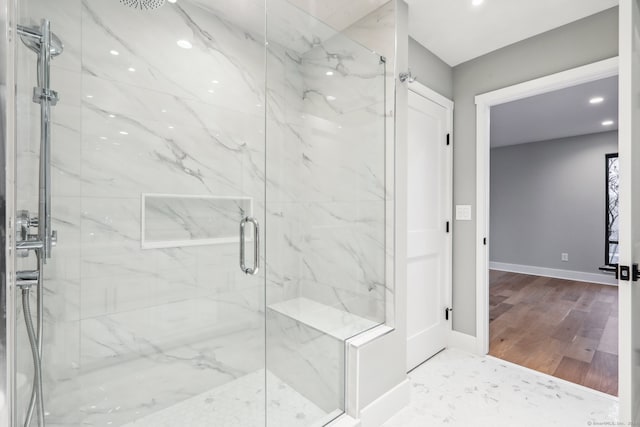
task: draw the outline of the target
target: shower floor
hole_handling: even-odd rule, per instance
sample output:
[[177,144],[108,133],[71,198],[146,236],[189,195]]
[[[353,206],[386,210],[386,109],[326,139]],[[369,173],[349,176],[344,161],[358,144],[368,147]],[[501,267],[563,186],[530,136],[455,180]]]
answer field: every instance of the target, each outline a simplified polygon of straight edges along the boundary
[[[178,426],[201,427],[219,426],[230,427],[265,427],[265,370],[259,370],[194,397],[124,425],[124,427],[174,427]],[[273,375],[267,371],[266,377],[267,389],[267,426],[290,427],[310,427],[321,426],[338,416],[341,412],[327,413]]]
[[[324,410],[269,371],[265,374],[263,353],[264,330],[257,328],[227,334],[186,346],[181,346],[126,360],[120,360],[108,366],[98,368],[57,383],[55,388],[47,393],[47,427],[75,427],[80,426],[107,427],[123,426],[186,427],[265,427],[265,378],[266,374],[267,427],[312,427],[323,425],[340,414]],[[22,401],[29,400],[26,391]]]

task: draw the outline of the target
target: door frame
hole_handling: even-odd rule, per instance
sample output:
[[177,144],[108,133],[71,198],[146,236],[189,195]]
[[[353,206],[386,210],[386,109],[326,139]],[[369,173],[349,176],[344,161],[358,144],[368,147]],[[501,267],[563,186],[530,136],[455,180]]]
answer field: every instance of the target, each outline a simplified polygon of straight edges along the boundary
[[[619,53],[620,57],[619,106],[619,155],[621,171],[632,171],[633,154],[638,148],[634,139],[636,130],[633,124],[636,113],[634,109],[636,104],[633,72],[636,65],[634,39],[636,37],[634,17],[637,0],[619,2]],[[620,421],[629,424],[640,422],[640,393],[638,393],[637,376],[637,350],[634,336],[638,336],[636,329],[640,326],[632,324],[637,315],[633,314],[634,304],[634,288],[639,285],[632,280],[626,281],[620,280],[619,285],[619,382],[618,388]],[[632,222],[633,208],[628,202],[639,195],[632,196],[632,185],[634,178],[626,172],[623,178],[621,173],[620,197],[631,210],[620,210],[620,241],[624,243],[626,238],[627,246],[620,245],[620,265],[631,265],[637,261],[638,249],[635,245]]]
[[553,74],[475,96],[476,111],[476,208],[476,352],[481,355],[489,354],[489,250],[490,246],[489,235],[490,205],[490,110],[493,106],[605,78],[619,75],[619,61],[618,56],[604,60]]
[[[448,179],[449,191],[446,192],[447,196],[446,205],[449,212],[450,232],[447,236],[446,252],[448,264],[446,278],[445,302],[448,307],[452,307],[452,288],[453,266],[453,234],[454,230],[453,211],[453,151],[452,149],[454,141],[453,128],[454,102],[450,99],[433,90],[416,80],[415,80],[408,85],[408,89],[412,92],[446,109],[446,123],[445,127],[446,131],[450,136],[450,148],[447,153]],[[453,323],[451,319],[448,321],[446,346],[448,346],[453,332],[452,325]],[[401,218],[406,224],[407,212],[406,204],[398,213],[398,218]],[[408,158],[404,158],[402,164],[407,165]],[[402,268],[407,269],[406,261]],[[405,343],[409,339],[405,335]]]

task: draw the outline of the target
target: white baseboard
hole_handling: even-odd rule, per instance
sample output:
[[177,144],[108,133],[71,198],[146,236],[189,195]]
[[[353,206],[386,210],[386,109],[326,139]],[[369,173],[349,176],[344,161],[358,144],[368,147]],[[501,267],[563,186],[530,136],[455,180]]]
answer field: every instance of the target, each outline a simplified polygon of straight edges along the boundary
[[601,284],[617,286],[618,282],[614,276],[603,273],[592,273],[575,271],[532,266],[495,262],[489,262],[489,268],[495,270],[549,277],[570,280],[580,281]]
[[447,346],[449,348],[454,348],[468,352],[474,354],[478,354],[478,350],[477,341],[476,337],[452,330],[449,335]]
[[353,418],[345,414],[343,415],[327,425],[327,427],[361,427],[361,424],[360,420],[356,419]]
[[360,411],[360,419],[362,427],[379,427],[401,410],[410,402],[410,381],[406,379],[376,400],[368,405]]

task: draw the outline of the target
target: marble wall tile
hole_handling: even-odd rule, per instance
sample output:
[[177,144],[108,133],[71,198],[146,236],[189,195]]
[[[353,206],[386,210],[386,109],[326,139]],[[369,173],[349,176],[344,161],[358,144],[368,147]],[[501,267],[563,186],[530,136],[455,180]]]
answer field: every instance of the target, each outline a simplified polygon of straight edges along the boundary
[[[343,382],[335,380],[344,377],[344,343],[338,339],[308,326],[301,322],[272,310],[267,309],[267,370],[328,413],[338,409],[344,409],[344,391]],[[272,384],[267,383],[267,395],[270,395]]]
[[[255,104],[252,98],[260,98],[263,91],[261,82],[264,78],[263,49],[263,29],[259,26],[252,29],[253,33],[243,29],[212,11],[208,11],[191,1],[175,3],[148,13],[142,13],[111,2],[96,0],[84,0],[83,5],[83,67],[86,73],[108,79],[126,82],[138,82],[144,87],[174,94],[182,98],[208,100],[212,99],[208,92],[210,88],[220,92],[216,99],[219,105],[242,111],[250,111]],[[191,43],[192,48],[184,49],[177,45],[177,40],[184,40]],[[216,10],[223,2],[214,2],[211,7]],[[263,16],[258,8],[253,14],[258,17]],[[131,27],[140,29],[132,37]],[[157,31],[143,31],[147,28],[165,29]],[[111,49],[117,51],[119,55],[110,54]],[[129,66],[135,68],[135,72],[128,71]]]
[[122,425],[163,409],[192,396],[215,388],[234,379],[258,370],[263,366],[262,351],[264,344],[264,330],[246,330],[237,334],[220,336],[210,339],[203,339],[199,343],[157,353],[146,358],[133,358],[99,370],[86,371],[73,382],[61,382],[57,393],[53,396],[49,406],[51,413],[49,425],[70,426],[85,425]]
[[[54,224],[60,240],[47,267],[46,314],[48,334],[45,344],[47,406],[52,426],[124,424],[264,367],[265,304],[304,296],[374,321],[384,317],[384,200],[388,198],[383,133],[385,110],[379,89],[384,86],[384,71],[377,56],[283,0],[270,0],[268,45],[265,53],[264,1],[183,0],[148,13],[125,7],[116,0],[31,0],[21,3],[23,21],[33,23],[47,15],[66,46],[64,54],[54,59],[52,84],[62,98],[53,113],[53,142]],[[254,198],[254,214],[265,228],[260,275],[248,277],[238,270],[238,243],[156,249],[141,249],[141,192]],[[344,371],[342,342],[290,320],[269,318],[270,366],[326,412],[342,408]],[[37,195],[38,107],[29,100],[35,79],[35,56],[24,49],[19,53],[21,118],[19,154],[20,205],[34,210]],[[20,372],[29,379],[29,360],[21,359]],[[177,40],[189,40],[192,49],[179,48]],[[22,334],[19,351],[28,354]]]
[[267,278],[267,305],[295,298],[300,295],[300,262],[302,255],[300,227],[301,217],[299,211],[299,204],[294,202],[278,203],[267,204],[267,218],[268,226],[266,230],[267,254],[266,260]]
[[[21,25],[32,26],[39,27],[42,19],[48,19],[51,23],[51,29],[61,40],[64,46],[64,54],[55,58],[52,66],[76,73],[80,72],[81,64],[81,57],[80,53],[81,41],[81,0],[58,0],[54,1],[46,0],[31,0],[21,2],[18,7],[19,21]],[[55,76],[52,76],[52,84],[55,80]]]

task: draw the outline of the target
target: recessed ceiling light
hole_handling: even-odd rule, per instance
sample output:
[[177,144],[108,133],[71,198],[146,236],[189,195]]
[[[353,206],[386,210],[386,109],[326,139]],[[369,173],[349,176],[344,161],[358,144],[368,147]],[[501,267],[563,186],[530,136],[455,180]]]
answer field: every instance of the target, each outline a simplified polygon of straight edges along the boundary
[[592,104],[598,104],[603,102],[604,100],[604,98],[602,97],[594,97],[589,100],[589,102]]
[[129,66],[128,71],[133,72],[137,71],[136,70],[135,68],[131,67],[130,68]]
[[602,125],[605,126],[610,126],[614,124],[614,121],[612,120],[606,120],[602,122]]
[[178,40],[177,43],[178,46],[185,49],[191,49],[192,47],[192,43],[186,40]]
[[328,76],[333,76],[334,74],[334,72],[332,71],[327,71],[326,74]]
[[484,0],[472,0],[472,5],[474,6],[478,6],[484,3]]
[[325,97],[327,98],[326,99],[329,101],[335,101],[337,98],[335,96],[329,95]]
[[110,50],[110,54],[115,55],[113,56],[118,56],[119,54],[119,52],[115,50]]

